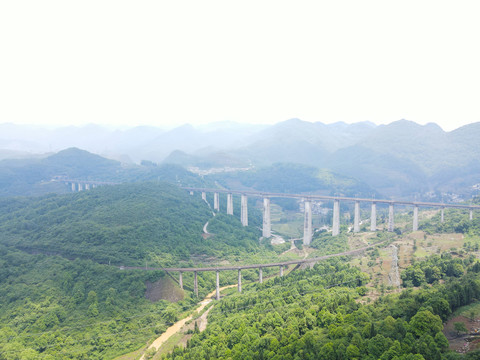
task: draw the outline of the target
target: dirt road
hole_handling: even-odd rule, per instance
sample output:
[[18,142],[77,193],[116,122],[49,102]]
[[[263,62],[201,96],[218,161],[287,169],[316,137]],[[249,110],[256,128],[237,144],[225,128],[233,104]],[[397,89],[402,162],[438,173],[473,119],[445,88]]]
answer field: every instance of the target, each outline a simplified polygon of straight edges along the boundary
[[[195,314],[199,313],[212,301],[212,297],[216,295],[216,291],[213,291],[207,295],[206,298],[199,303],[200,306],[190,315],[187,317],[178,321],[171,326],[159,337],[148,347],[147,351],[153,348],[157,351],[169,338],[175,334],[189,321],[193,318]],[[220,288],[220,291],[231,287],[238,286],[236,285],[225,286]],[[139,360],[145,360],[145,354],[143,354]]]

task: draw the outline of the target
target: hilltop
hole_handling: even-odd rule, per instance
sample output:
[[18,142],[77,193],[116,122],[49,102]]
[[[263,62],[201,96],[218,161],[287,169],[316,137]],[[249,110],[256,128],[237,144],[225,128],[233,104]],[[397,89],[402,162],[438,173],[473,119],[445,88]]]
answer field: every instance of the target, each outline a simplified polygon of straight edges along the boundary
[[115,160],[111,160],[78,148],[71,148],[40,158],[0,160],[0,196],[36,196],[51,193],[68,193],[72,191],[69,185],[59,181],[51,181],[56,177],[61,177],[79,180],[104,181],[121,183],[125,182],[152,181],[150,180],[165,181],[186,186],[202,186],[206,183],[199,177],[191,173],[180,166],[171,164],[158,165],[151,162],[144,162],[140,165],[127,165]]
[[212,218],[212,211],[197,193],[195,197],[174,185],[162,182],[150,182],[98,187],[92,190],[65,195],[56,195],[52,194],[36,198],[7,198],[0,200],[0,244],[34,253],[55,254],[72,259],[77,257],[90,259],[103,263],[110,263],[118,265],[143,265],[146,260],[161,266],[177,264],[180,260],[189,261],[191,257],[200,255],[204,257],[224,257],[234,249],[243,249],[258,248],[257,241],[260,233],[246,229],[242,229],[237,218],[230,220],[232,227],[239,227],[242,232],[236,231],[237,241],[230,241],[228,230],[218,233],[215,225],[218,221],[212,221],[212,229],[217,232],[214,239],[203,239],[202,234],[203,225]]

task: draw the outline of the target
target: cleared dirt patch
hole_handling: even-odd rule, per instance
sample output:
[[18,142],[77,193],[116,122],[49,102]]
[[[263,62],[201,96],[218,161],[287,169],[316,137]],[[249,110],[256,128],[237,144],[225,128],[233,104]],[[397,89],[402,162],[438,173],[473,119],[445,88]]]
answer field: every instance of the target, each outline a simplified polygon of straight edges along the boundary
[[153,283],[148,281],[146,283],[146,290],[145,297],[151,301],[154,302],[161,300],[166,300],[172,302],[178,302],[184,298],[184,291],[178,287],[178,286],[172,279],[168,277],[164,277]]
[[[464,316],[460,315],[454,317],[447,322],[444,326],[443,332],[449,341],[450,349],[460,353],[465,353],[477,349],[480,342],[480,320],[478,319],[471,320]],[[454,324],[458,322],[463,323],[467,329],[467,334],[462,334],[458,335],[454,328]]]

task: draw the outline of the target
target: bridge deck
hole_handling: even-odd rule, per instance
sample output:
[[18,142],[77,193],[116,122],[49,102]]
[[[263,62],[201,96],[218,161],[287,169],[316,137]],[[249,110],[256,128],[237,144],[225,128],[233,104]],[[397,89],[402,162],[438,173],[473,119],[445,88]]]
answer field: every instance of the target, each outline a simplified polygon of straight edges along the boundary
[[219,193],[224,193],[241,194],[262,197],[269,197],[292,198],[302,199],[321,200],[337,200],[342,201],[378,203],[390,204],[405,205],[428,207],[460,208],[467,209],[480,209],[480,206],[473,205],[453,204],[426,202],[409,201],[380,199],[356,198],[337,196],[318,195],[296,194],[275,193],[254,191],[227,190],[211,188],[205,188],[183,187],[183,189],[190,191],[195,191]]
[[238,270],[251,269],[273,267],[281,266],[302,264],[315,262],[333,257],[350,255],[354,255],[362,252],[366,250],[374,247],[383,243],[383,241],[365,247],[340,253],[322,256],[313,258],[272,263],[264,264],[257,264],[237,266],[215,267],[193,268],[168,268],[146,267],[120,267],[123,269],[153,270],[163,270],[169,272],[194,272],[217,271]]
[[81,180],[56,177],[58,178],[54,178],[50,181],[69,183],[85,184],[96,185],[119,185],[122,183],[103,181],[85,180]]

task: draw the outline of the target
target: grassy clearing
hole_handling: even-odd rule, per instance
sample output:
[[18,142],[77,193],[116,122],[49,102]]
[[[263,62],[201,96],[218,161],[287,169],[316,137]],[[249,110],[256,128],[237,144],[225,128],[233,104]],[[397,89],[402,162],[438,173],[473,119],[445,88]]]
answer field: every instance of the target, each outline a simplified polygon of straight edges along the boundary
[[[464,237],[463,234],[437,234],[429,235],[420,230],[415,232],[405,232],[401,235],[397,236],[395,240],[392,244],[396,246],[398,250],[398,264],[400,273],[405,269],[412,264],[412,261],[417,261],[429,256],[440,253],[453,251],[462,254],[464,251],[463,246],[468,240],[471,244],[480,243],[480,237]],[[371,281],[368,285],[370,290],[369,296],[375,298],[384,293],[394,292],[399,290],[392,288],[390,283],[389,274],[392,270],[392,250],[388,247],[383,247],[378,250],[378,255],[372,258],[371,252],[367,252],[355,258],[350,262],[352,266],[357,266],[364,272],[371,276]],[[375,233],[362,233],[358,234],[349,234],[349,244],[350,248],[357,247],[363,242],[368,243],[375,241],[376,237]],[[473,253],[475,256],[480,257],[480,251],[475,252],[469,251],[469,254]],[[480,303],[478,304],[478,315],[480,318]],[[471,310],[467,309],[466,314]],[[427,216],[433,216],[431,213]]]
[[183,338],[188,335],[186,335],[182,332],[178,332],[173,335],[163,344],[162,345],[158,351],[152,359],[153,360],[158,360],[164,355],[169,353],[173,350],[175,346],[181,346],[185,339]]
[[127,354],[125,354],[114,359],[115,360],[133,360],[140,359],[138,358],[142,355],[146,348],[146,346]]
[[480,302],[476,302],[459,308],[453,312],[452,316],[464,316],[468,318],[470,318],[473,313],[474,318],[476,318],[480,317]]

